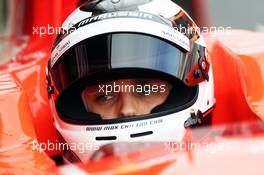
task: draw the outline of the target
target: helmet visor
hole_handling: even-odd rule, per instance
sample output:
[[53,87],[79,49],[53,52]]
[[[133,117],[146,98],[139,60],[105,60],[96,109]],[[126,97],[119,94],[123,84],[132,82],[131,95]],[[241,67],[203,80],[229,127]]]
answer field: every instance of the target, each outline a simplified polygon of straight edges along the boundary
[[158,71],[171,75],[183,81],[186,75],[197,61],[196,57],[188,58],[185,51],[170,43],[161,39],[151,36],[133,33],[115,33],[113,34],[106,34],[93,37],[88,39],[69,49],[51,69],[51,74],[56,87],[59,92],[63,91],[67,86],[76,81],[98,72],[108,72],[106,71],[122,68],[140,68]]

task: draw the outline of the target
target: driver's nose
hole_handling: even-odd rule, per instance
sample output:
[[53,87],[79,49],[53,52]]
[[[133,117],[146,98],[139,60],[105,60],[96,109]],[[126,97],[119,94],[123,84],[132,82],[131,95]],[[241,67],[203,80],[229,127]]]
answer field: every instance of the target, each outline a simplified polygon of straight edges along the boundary
[[137,110],[137,104],[136,99],[135,99],[132,97],[134,96],[129,93],[122,93],[120,96],[120,103],[119,116],[122,117],[134,116],[137,115],[138,111]]

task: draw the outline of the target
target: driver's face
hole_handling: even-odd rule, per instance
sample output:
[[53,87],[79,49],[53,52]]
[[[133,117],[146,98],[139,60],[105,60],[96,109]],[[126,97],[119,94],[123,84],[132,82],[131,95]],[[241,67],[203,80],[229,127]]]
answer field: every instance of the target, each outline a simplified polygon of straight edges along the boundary
[[90,86],[85,89],[82,94],[82,98],[85,105],[87,111],[99,114],[103,119],[113,119],[123,117],[141,115],[150,113],[152,109],[161,104],[166,100],[171,89],[169,84],[165,81],[157,79],[122,79],[114,81],[105,83],[98,85]]

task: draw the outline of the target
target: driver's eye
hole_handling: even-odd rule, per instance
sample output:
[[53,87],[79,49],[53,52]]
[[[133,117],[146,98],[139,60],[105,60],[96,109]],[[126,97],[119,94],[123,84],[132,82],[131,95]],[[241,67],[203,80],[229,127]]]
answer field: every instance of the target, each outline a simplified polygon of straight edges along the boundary
[[97,96],[96,99],[98,102],[104,103],[114,99],[115,97],[115,95],[113,94],[107,94],[109,95],[103,94],[101,94]]

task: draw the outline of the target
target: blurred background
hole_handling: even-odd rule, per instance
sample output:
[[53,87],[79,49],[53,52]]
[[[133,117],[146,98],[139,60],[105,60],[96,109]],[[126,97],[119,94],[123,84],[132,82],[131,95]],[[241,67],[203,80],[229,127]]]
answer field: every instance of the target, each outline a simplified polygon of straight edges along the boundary
[[[199,27],[208,27],[212,26],[217,27],[230,27],[233,29],[243,29],[257,31],[264,31],[264,1],[258,0],[219,0],[173,0],[178,4],[184,8],[195,20]],[[31,32],[32,34],[32,26],[37,22],[31,22],[39,19],[28,19],[24,20],[25,16],[30,17],[37,11],[32,12],[37,3],[42,4],[39,10],[39,13],[48,13],[41,15],[53,15],[48,12],[50,7],[48,2],[52,2],[54,4],[63,4],[60,9],[53,9],[53,14],[57,13],[68,10],[67,14],[74,9],[79,4],[87,0],[56,0],[52,1],[44,0],[0,0],[0,64],[5,62],[3,52],[7,45],[4,41],[7,36],[15,37],[20,39]],[[14,46],[8,54],[8,55],[12,54],[15,55],[19,49]],[[66,14],[59,20],[62,21]],[[47,9],[46,11],[42,9]]]
[[[190,15],[196,19],[200,17],[196,15],[205,15],[206,20],[207,26],[230,26],[233,28],[246,29],[250,30],[263,31],[264,29],[264,1],[258,0],[250,0],[252,1],[244,0],[220,0],[222,1],[216,0],[173,0],[178,4],[186,9],[190,14]],[[19,2],[16,0],[0,0],[0,35],[7,35],[9,31],[9,22],[12,12],[12,3]],[[21,11],[28,0],[20,0],[19,4]],[[24,1],[26,3],[21,3]],[[197,7],[200,9],[195,9]],[[66,1],[72,1],[68,0]]]
[[[230,26],[234,29],[242,29],[258,31],[264,31],[264,1],[260,0],[249,0],[251,1],[245,0],[173,0],[177,3],[186,9],[190,14],[193,17],[199,21],[199,17],[194,16],[200,14],[200,18],[203,14],[206,21],[204,25],[208,27],[213,26],[220,27],[218,26],[226,27]],[[194,8],[199,7],[199,10]],[[197,12],[195,13],[192,12]]]
[[8,23],[7,25],[8,18],[9,17],[7,17],[10,10],[8,6],[8,1],[6,0],[1,0],[0,3],[0,33],[1,35],[5,35],[6,34]]
[[259,31],[264,31],[264,1],[262,0],[249,0],[251,1],[245,0],[211,0],[209,4],[209,14],[211,18],[212,25],[217,26],[230,26],[233,28],[245,29]]

